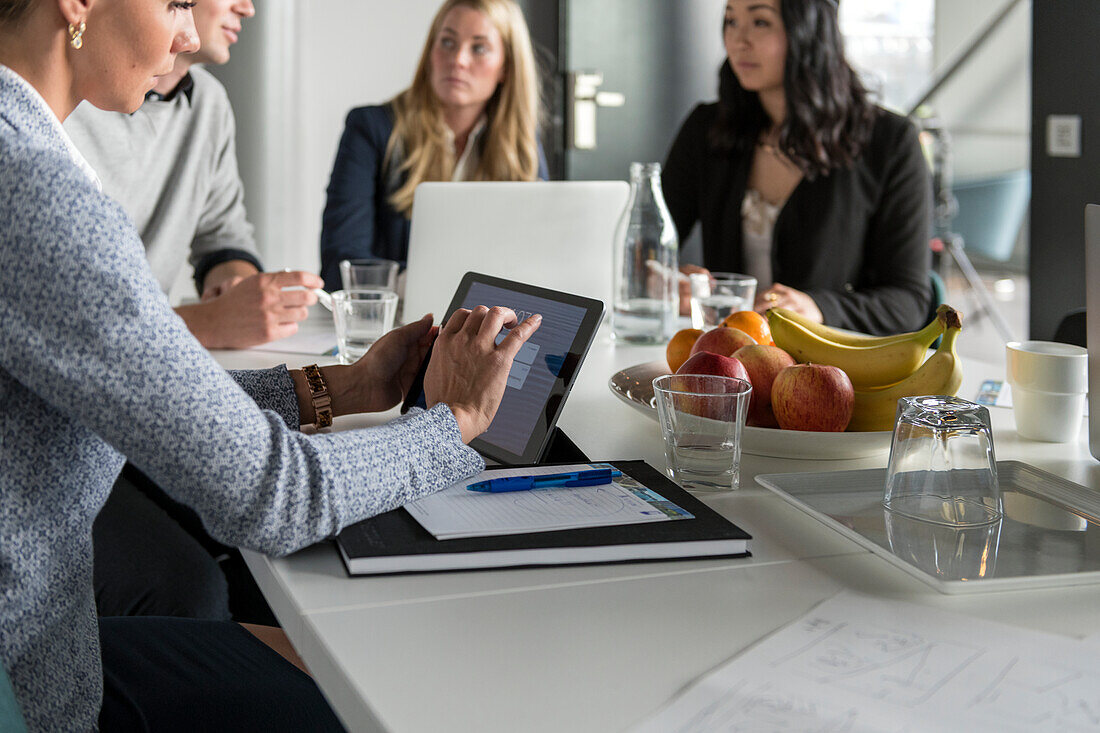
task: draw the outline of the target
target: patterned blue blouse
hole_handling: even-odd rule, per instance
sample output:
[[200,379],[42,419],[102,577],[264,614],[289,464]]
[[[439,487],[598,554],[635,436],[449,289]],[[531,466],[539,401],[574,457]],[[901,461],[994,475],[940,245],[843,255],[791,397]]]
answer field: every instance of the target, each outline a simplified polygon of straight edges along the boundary
[[302,435],[292,382],[285,368],[228,375],[193,338],[169,306],[147,267],[141,243],[124,211],[101,193],[41,96],[14,72],[0,65],[0,653],[31,731],[94,730],[103,691],[92,585],[91,523],[105,500],[126,456],[175,498],[197,509],[210,533],[222,542],[280,556],[330,536],[349,524],[436,491],[483,468],[481,457],[462,443],[455,419],[446,405],[415,412],[381,427],[326,435]]

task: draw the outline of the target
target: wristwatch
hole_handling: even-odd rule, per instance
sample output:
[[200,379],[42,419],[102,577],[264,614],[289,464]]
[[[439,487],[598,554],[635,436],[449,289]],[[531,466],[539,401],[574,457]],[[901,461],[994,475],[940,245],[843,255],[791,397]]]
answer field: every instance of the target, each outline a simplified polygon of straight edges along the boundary
[[319,429],[326,428],[332,425],[333,419],[330,396],[326,382],[318,365],[314,364],[303,367],[303,372],[307,380],[307,384],[310,391],[312,404],[315,412],[314,424]]

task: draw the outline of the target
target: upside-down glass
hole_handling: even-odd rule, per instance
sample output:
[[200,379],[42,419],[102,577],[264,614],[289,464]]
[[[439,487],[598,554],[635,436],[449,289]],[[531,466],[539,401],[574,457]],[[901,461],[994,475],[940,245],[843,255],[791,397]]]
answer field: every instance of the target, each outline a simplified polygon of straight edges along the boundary
[[726,272],[713,272],[709,273],[693,273],[689,275],[691,290],[691,315],[693,328],[708,330],[721,324],[724,319],[733,312],[753,309],[757,281],[753,276]]
[[350,259],[341,261],[339,265],[343,290],[354,290],[366,288],[378,288],[396,292],[399,264],[395,261],[383,259]]
[[698,375],[664,375],[654,379],[653,384],[656,405],[664,441],[666,460],[670,476],[683,488],[702,491],[722,491],[738,489],[742,434],[752,388],[746,380],[729,377]]
[[364,355],[376,340],[393,328],[398,302],[398,294],[378,287],[373,289],[343,290],[332,293],[334,321],[338,345],[339,359],[342,364],[351,364]]
[[977,526],[957,527],[914,519],[883,508],[884,524],[888,545],[895,555],[934,577],[950,581],[974,580],[995,576],[1002,522],[993,522]]
[[999,521],[1003,515],[989,414],[983,406],[951,396],[904,397],[899,402],[885,486],[883,504],[889,510],[914,519],[957,527],[984,525]]

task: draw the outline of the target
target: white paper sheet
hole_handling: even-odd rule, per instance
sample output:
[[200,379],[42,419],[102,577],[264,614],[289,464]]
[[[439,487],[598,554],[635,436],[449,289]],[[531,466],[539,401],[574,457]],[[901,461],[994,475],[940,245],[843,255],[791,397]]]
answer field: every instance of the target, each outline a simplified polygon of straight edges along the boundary
[[971,731],[1079,731],[1100,729],[1100,649],[1082,642],[919,606],[841,593],[700,680],[653,717],[636,727],[635,733],[680,733],[772,731],[870,732]]
[[568,488],[550,488],[515,492],[487,493],[468,491],[469,484],[491,478],[562,473],[608,467],[607,464],[579,464],[570,466],[550,466],[486,471],[466,481],[407,505],[406,509],[428,531],[438,539],[502,535],[576,528],[662,521],[693,516],[625,475],[606,485]]
[[304,328],[298,332],[288,337],[254,347],[251,350],[284,353],[305,354],[322,356],[335,355],[336,339],[333,329],[317,330]]

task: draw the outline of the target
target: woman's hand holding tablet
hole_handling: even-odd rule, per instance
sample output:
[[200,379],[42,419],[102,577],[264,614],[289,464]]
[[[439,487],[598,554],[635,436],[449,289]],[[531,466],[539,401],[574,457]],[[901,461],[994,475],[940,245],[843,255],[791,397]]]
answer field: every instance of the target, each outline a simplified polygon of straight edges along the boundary
[[[501,349],[518,330],[523,341],[510,343],[507,376],[494,384],[493,392],[501,400],[494,413],[481,414],[491,422],[469,444],[487,458],[503,464],[534,464],[544,459],[556,422],[605,311],[601,301],[471,272],[464,276],[451,303],[440,338],[476,338],[482,350],[496,343],[495,353],[503,356]],[[470,365],[456,362],[445,368],[442,362],[436,368],[434,356],[429,356],[406,398],[402,411],[414,406],[425,407],[445,400],[430,390],[442,380],[474,387],[480,378]],[[537,331],[526,331],[526,324],[536,312],[542,317]],[[509,334],[501,331],[508,328],[513,315],[519,323]],[[431,372],[431,379],[425,379],[425,371]],[[500,309],[484,307],[490,304]]]
[[[495,417],[505,389],[514,358],[524,344],[540,326],[543,317],[535,313],[519,323],[516,314],[509,308],[500,306],[488,307],[480,305],[471,310],[462,308],[455,311],[438,334],[423,382],[426,404],[429,408],[441,402],[449,406],[459,425],[464,442],[468,443],[486,431]],[[498,344],[497,337],[504,328],[512,329]]]

